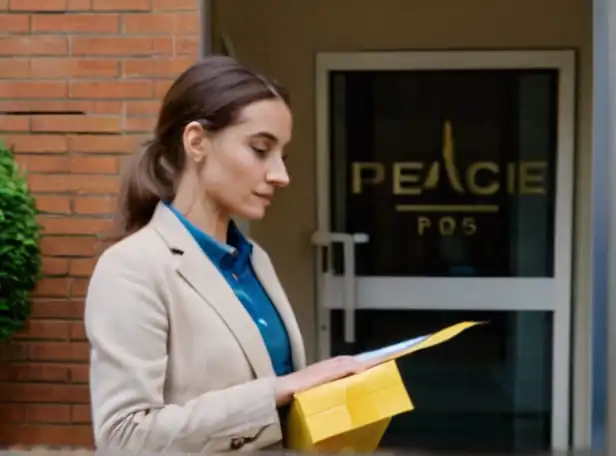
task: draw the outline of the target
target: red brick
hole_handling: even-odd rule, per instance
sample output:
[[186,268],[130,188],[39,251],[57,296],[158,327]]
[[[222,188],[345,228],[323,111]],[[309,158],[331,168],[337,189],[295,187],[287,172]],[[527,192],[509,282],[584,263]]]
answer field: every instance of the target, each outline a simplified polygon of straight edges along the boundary
[[49,111],[54,112],[65,112],[90,114],[111,114],[122,115],[122,101],[80,100],[47,100],[43,99],[31,100],[23,100],[0,100],[0,111],[5,111],[28,112],[32,111],[43,112]]
[[173,81],[171,80],[157,80],[159,81],[155,81],[155,97],[158,99],[163,99],[169,90],[173,83]]
[[85,197],[78,197],[73,200],[73,209],[75,213],[83,215],[93,215],[108,214],[114,212],[116,207],[116,198],[102,197],[91,197],[87,196]]
[[25,78],[29,76],[30,70],[30,64],[29,60],[22,59],[12,58],[9,64],[4,63],[0,65],[0,78]]
[[66,278],[49,278],[47,277],[40,280],[37,284],[36,288],[33,293],[33,296],[44,297],[67,297],[69,294],[70,281]]
[[199,29],[199,15],[193,12],[162,13],[142,14],[125,14],[123,20],[123,32],[129,34],[141,34],[154,35],[158,34],[165,35],[198,33]]
[[27,178],[30,190],[35,193],[58,193],[70,191],[71,187],[70,176],[64,175],[57,175],[33,174],[29,174]]
[[80,384],[89,382],[89,370],[88,366],[84,365],[77,365],[69,367],[69,376],[71,383]]
[[71,115],[64,116],[37,116],[33,118],[31,127],[33,132],[99,132],[103,133],[106,132],[111,133],[120,131],[120,119],[116,117],[88,116]]
[[82,425],[74,424],[70,426],[63,424],[23,424],[16,423],[3,426],[0,432],[0,444],[7,445],[18,443],[30,447],[62,447],[91,448],[93,444],[92,430],[90,425]]
[[53,15],[35,15],[32,16],[32,30],[35,34],[43,32],[54,33],[60,32],[65,33],[115,33],[119,32],[119,16],[116,14],[75,14]]
[[[151,135],[162,97],[172,80],[194,62],[197,52],[199,18],[197,0],[14,0],[11,17],[1,14],[9,11],[9,0],[0,0],[0,27],[5,33],[0,39],[0,56],[11,57],[11,64],[0,67],[0,111],[25,113],[21,116],[0,116],[0,136],[16,149],[18,162],[29,171],[28,179],[42,215],[37,217],[45,234],[41,242],[44,277],[34,291],[29,322],[11,341],[0,346],[0,395],[16,403],[2,408],[0,421],[10,426],[0,426],[0,443],[52,446],[91,445],[91,434],[88,383],[89,378],[88,347],[83,320],[85,294],[98,256],[110,243],[102,240],[109,230],[117,206],[118,173],[128,154],[137,151]],[[31,111],[76,112],[84,115],[50,116],[31,115]],[[63,14],[38,14],[41,10],[56,11]]]
[[30,117],[24,116],[8,116],[0,115],[0,131],[5,132],[24,132],[30,130]]
[[120,115],[122,112],[122,102],[120,101],[95,100],[81,101],[72,101],[74,100],[65,102],[66,106],[81,110],[87,114],[111,114]]
[[105,233],[110,229],[110,221],[105,219],[75,218],[70,219],[54,217],[42,217],[40,221],[44,229],[46,234],[83,235],[97,235]]
[[72,322],[70,325],[70,339],[73,340],[78,340],[85,341],[86,339],[85,326],[83,322]]
[[32,318],[65,319],[76,319],[83,318],[83,314],[84,310],[83,306],[83,302],[74,300],[67,300],[37,299],[39,298],[33,300],[32,307]]
[[125,103],[125,112],[127,116],[157,116],[160,109],[161,103],[160,101],[131,101]]
[[47,258],[43,258],[42,265],[43,273],[47,276],[63,276],[67,274],[69,270],[69,259],[64,258],[45,257]]
[[69,158],[67,156],[59,155],[49,155],[45,156],[37,155],[27,155],[17,154],[15,158],[18,164],[24,168],[28,173],[36,172],[57,173],[68,172],[70,168]]
[[37,342],[29,344],[29,359],[33,361],[64,361],[68,362],[81,361],[87,361],[89,356],[89,349],[87,343],[79,342]]
[[[67,55],[68,51],[68,38],[60,36],[10,36],[0,36],[0,56],[16,56],[21,57],[26,56]],[[39,4],[41,0],[34,0]]]
[[70,327],[68,322],[49,320],[34,320],[32,319],[27,322],[27,326],[21,331],[14,336],[18,339],[53,340],[68,340],[70,332],[69,331]]
[[[0,345],[0,363],[5,364],[13,365],[13,364],[27,361],[27,352],[28,348],[26,343],[18,343],[11,341]],[[5,375],[3,370],[0,370],[0,378],[3,380],[8,377]],[[16,330],[21,330],[25,325],[23,324]]]
[[86,295],[89,283],[89,279],[82,279],[74,278],[71,283],[70,292],[70,296],[76,298],[85,297]]
[[93,4],[92,6],[93,10],[106,11],[112,10],[115,11],[148,11],[150,8],[150,0],[93,0]]
[[69,136],[69,149],[71,152],[94,153],[121,153],[123,154],[136,152],[146,139],[144,136],[130,135],[115,136],[85,135]]
[[156,77],[176,78],[191,65],[195,62],[195,58],[187,57],[179,57],[175,58],[164,58],[142,59],[128,59],[123,62],[123,68],[122,72],[125,77],[133,78],[134,77]]
[[67,405],[51,404],[31,404],[27,408],[28,421],[32,423],[67,423],[71,422],[71,406]]
[[44,255],[79,256],[91,256],[95,254],[98,242],[96,238],[92,237],[65,237],[45,236],[41,241],[41,250]]
[[152,0],[152,9],[155,11],[165,11],[182,10],[195,11],[198,7],[197,0]]
[[68,93],[67,83],[63,82],[28,82],[6,81],[0,81],[0,98],[24,98],[28,99],[33,98],[57,98],[66,97]]
[[22,422],[27,421],[27,408],[19,404],[0,404],[0,421],[7,423]]
[[119,187],[118,176],[88,175],[75,175],[71,177],[71,190],[79,195],[86,194],[117,194]]
[[31,60],[30,73],[32,78],[81,78],[104,77],[116,77],[119,73],[119,63],[114,60],[71,58],[36,58]]
[[130,37],[126,36],[112,37],[88,37],[76,36],[72,38],[72,53],[76,56],[144,56],[171,55],[174,50],[172,37]]
[[117,158],[111,157],[72,157],[70,165],[70,172],[77,174],[113,174],[118,172],[118,162]]
[[38,364],[26,363],[24,364],[13,364],[8,367],[7,371],[6,380],[16,382],[64,382],[68,381],[69,375],[69,369],[68,367],[55,364]]
[[98,98],[107,99],[120,98],[124,99],[139,98],[148,98],[153,96],[153,85],[151,81],[110,81],[106,82],[75,82],[70,84],[70,98],[83,98],[94,99]]
[[15,362],[18,361],[25,361],[27,358],[27,352],[28,348],[26,343],[19,343],[12,341],[7,342],[9,343],[5,343],[1,346],[0,357],[3,361]]
[[129,118],[126,118],[124,122],[124,131],[129,132],[144,133],[153,131],[156,123],[156,119],[149,117],[133,117]]
[[27,33],[30,28],[30,23],[29,16],[24,14],[23,15],[17,14],[0,14],[0,29],[4,34],[13,33]]
[[85,424],[91,422],[91,411],[90,406],[86,405],[73,405],[71,408],[71,422],[74,423]]
[[27,360],[28,345],[24,342],[20,343],[13,341],[5,341],[0,347],[0,359],[4,362],[19,362]]
[[[24,361],[24,359],[12,359],[13,349],[11,346],[15,343],[12,341],[3,340],[0,344],[0,382],[5,381],[7,378],[5,366],[9,366],[17,362]],[[17,344],[20,345],[26,345],[24,344]],[[23,353],[23,347],[21,350]]]
[[12,146],[17,153],[53,153],[64,152],[68,149],[67,139],[65,136],[55,135],[9,135],[3,137],[5,144]]
[[70,265],[70,275],[74,277],[90,277],[94,269],[96,263],[96,259],[92,258],[84,259],[77,259],[71,260]]
[[77,11],[90,10],[91,8],[91,0],[68,0],[68,4],[67,9],[69,11]]
[[177,37],[175,43],[175,54],[179,56],[189,55],[192,56],[197,56],[199,47],[198,38],[196,37],[182,36],[184,37]]
[[67,6],[66,0],[45,0],[43,3],[39,0],[10,0],[10,9],[14,11],[30,11],[34,12],[47,11],[62,11],[66,10]]
[[36,202],[38,210],[44,213],[53,214],[69,214],[71,211],[70,200],[68,197],[62,196],[38,195],[36,198]]

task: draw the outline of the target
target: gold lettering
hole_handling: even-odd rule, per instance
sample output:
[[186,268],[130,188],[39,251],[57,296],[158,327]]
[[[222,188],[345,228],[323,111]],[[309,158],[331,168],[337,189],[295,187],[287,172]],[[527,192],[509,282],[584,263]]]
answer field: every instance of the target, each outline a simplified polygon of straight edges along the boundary
[[464,217],[462,220],[462,229],[465,235],[470,236],[474,235],[477,231],[477,227],[475,219],[472,217]]
[[499,190],[500,186],[498,181],[496,180],[485,186],[480,186],[477,182],[477,174],[483,170],[489,171],[498,176],[499,168],[497,164],[493,162],[481,161],[470,164],[467,170],[467,184],[471,193],[478,195],[493,195]]
[[516,179],[515,180],[516,172],[516,164],[514,163],[508,163],[507,166],[506,181],[507,179],[507,193],[512,195],[515,194],[516,187],[515,183]]
[[417,195],[421,194],[422,190],[420,187],[416,187],[404,186],[404,184],[417,184],[420,180],[420,174],[411,174],[410,171],[415,171],[422,170],[424,166],[423,163],[417,162],[396,162],[393,166],[393,190],[395,195]]
[[[505,192],[510,195],[546,195],[548,190],[547,185],[547,177],[548,163],[537,161],[516,162],[508,163],[501,168],[498,163],[490,161],[478,161],[472,163],[466,168],[464,176],[464,183],[469,193],[478,196],[493,196],[501,192]],[[393,194],[400,196],[418,196],[440,188],[446,182],[439,182],[440,166],[438,162],[428,163],[427,162],[394,162],[388,170],[385,164],[377,162],[352,162],[351,167],[351,185],[353,194],[361,194],[369,186],[373,186],[385,183],[391,169]],[[463,188],[450,179],[454,192],[464,192]],[[446,173],[451,174],[453,167]]]
[[448,177],[452,187],[456,192],[461,193],[465,192],[459,177],[455,164],[455,142],[451,123],[448,119],[444,124],[443,141],[443,148],[442,153],[446,171]]
[[520,195],[545,195],[547,192],[545,179],[546,177],[546,173],[547,163],[543,162],[520,162],[519,167],[519,191]]
[[[364,184],[371,185],[376,185],[384,181],[385,175],[385,169],[383,164],[374,162],[354,162],[352,166],[352,190],[353,194],[361,194],[363,190]],[[364,171],[372,171],[372,176],[364,176]]]
[[[442,236],[451,236],[458,231],[460,231],[467,236],[473,236],[477,231],[477,224],[474,217],[463,217],[457,220],[455,216],[443,216],[441,217],[437,217],[435,221],[438,223],[438,233]],[[427,216],[417,216],[417,232],[419,236],[423,236],[432,228],[433,220]]]
[[440,218],[439,223],[439,233],[443,236],[451,236],[455,232],[456,226],[456,222],[454,218],[449,216]]
[[430,228],[431,224],[431,222],[429,218],[425,216],[419,216],[417,220],[417,225],[418,235],[423,236],[426,230],[426,229]]

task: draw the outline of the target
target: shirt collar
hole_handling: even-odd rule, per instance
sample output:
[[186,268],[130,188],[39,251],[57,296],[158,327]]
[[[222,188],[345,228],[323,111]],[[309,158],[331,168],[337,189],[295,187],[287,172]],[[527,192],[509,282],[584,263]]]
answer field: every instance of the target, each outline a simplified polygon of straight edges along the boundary
[[251,256],[253,247],[251,243],[246,238],[237,227],[233,220],[230,221],[227,233],[227,244],[220,242],[200,229],[191,222],[178,210],[170,203],[166,203],[167,207],[171,210],[182,223],[192,236],[204,252],[216,266],[221,267],[229,266],[234,259],[245,261]]

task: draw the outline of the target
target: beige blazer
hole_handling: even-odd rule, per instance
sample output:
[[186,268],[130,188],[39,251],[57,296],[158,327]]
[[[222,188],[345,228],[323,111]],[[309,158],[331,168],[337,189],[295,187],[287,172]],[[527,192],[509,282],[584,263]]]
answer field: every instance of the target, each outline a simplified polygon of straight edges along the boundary
[[[95,443],[98,448],[149,451],[201,452],[252,451],[281,444],[282,434],[275,402],[274,384],[275,374],[267,351],[258,329],[225,280],[174,214],[160,203],[149,225],[105,251],[98,262],[90,282],[85,305],[86,334],[91,345],[90,385]],[[268,256],[259,246],[255,244],[252,259],[255,270],[285,323],[290,338],[295,369],[302,369],[306,363],[302,338],[293,312]]]

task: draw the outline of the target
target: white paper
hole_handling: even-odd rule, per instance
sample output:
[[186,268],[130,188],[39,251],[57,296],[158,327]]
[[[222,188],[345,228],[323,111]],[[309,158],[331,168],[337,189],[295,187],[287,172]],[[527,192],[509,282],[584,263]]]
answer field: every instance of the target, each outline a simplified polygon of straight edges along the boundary
[[358,361],[365,362],[369,362],[378,359],[384,358],[393,354],[397,352],[405,350],[411,347],[420,343],[429,337],[429,336],[422,336],[407,340],[375,350],[370,351],[359,354],[355,356]]

